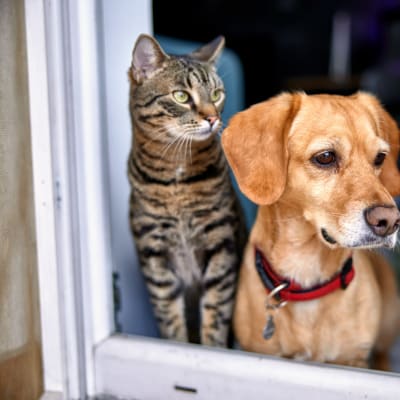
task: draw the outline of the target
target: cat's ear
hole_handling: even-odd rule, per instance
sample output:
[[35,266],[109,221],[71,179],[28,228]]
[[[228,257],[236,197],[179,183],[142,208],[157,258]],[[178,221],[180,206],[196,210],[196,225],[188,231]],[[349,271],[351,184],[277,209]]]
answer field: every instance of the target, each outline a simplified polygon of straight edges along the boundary
[[156,71],[162,67],[165,60],[169,58],[169,57],[162,49],[158,42],[152,37],[142,33],[138,38],[135,44],[132,55],[132,62],[130,72],[130,76],[136,83],[140,83],[144,80],[152,76]]
[[222,135],[222,144],[225,154],[234,174],[240,189],[250,200],[259,205],[271,204],[277,201],[284,191],[286,184],[288,161],[288,152],[287,148],[288,134],[291,124],[300,106],[300,96],[296,94],[284,93],[265,101],[252,106],[246,110],[238,113],[232,117]]
[[197,49],[189,54],[190,57],[199,61],[206,62],[215,63],[218,58],[222,52],[225,45],[225,39],[223,36],[219,36],[209,43]]

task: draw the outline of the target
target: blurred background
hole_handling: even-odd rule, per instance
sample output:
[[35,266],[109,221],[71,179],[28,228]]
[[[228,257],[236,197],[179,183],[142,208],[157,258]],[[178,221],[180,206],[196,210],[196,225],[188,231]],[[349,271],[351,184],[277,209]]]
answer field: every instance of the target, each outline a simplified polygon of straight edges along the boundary
[[282,90],[302,89],[308,93],[318,92],[348,94],[358,89],[370,90],[377,94],[390,112],[400,118],[400,0],[268,0],[207,0],[192,2],[185,0],[153,0],[153,27],[155,35],[163,35],[184,40],[206,42],[220,34],[225,35],[227,48],[233,50],[240,58],[244,71],[246,107],[257,102],[262,101]]

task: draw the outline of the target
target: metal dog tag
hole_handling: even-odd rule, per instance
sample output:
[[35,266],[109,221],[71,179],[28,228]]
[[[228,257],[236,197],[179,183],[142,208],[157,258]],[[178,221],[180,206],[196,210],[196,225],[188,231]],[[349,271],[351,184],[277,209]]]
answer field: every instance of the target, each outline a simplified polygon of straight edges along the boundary
[[263,331],[263,335],[264,339],[268,340],[269,339],[272,337],[275,331],[275,325],[272,314],[271,316],[270,314],[267,319],[267,321]]

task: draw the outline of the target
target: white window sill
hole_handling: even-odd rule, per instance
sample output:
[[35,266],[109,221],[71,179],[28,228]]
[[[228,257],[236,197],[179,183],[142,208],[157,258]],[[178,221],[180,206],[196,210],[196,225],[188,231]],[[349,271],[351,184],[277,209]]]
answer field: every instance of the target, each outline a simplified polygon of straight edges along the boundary
[[398,400],[400,391],[400,379],[396,374],[351,368],[346,368],[322,364],[293,361],[235,350],[211,349],[203,346],[175,343],[162,340],[124,335],[114,335],[98,346],[95,353],[97,393],[128,399],[195,399],[219,400],[225,398],[232,400],[254,399],[262,397],[277,400],[304,398],[311,400],[375,399]]

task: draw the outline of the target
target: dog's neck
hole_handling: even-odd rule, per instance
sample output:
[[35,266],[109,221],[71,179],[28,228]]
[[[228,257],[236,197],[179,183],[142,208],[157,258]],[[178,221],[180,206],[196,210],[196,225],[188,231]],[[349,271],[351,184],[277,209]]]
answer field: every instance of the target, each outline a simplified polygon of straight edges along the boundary
[[252,238],[258,238],[252,241],[265,255],[276,272],[283,277],[294,280],[306,288],[328,280],[339,271],[351,253],[350,249],[338,248],[329,248],[327,244],[323,243],[312,224],[299,216],[299,212],[277,203],[271,206],[260,206],[257,218],[262,218],[262,223],[256,224],[255,229],[252,233]]

